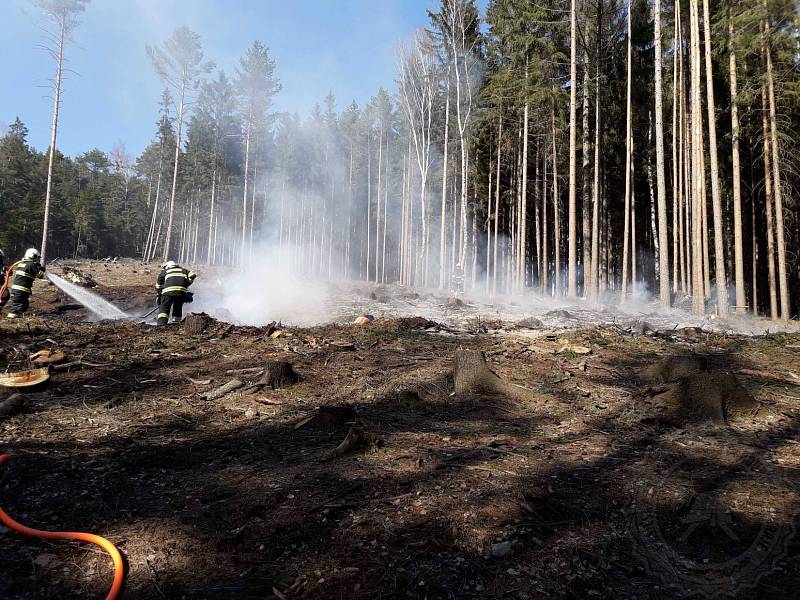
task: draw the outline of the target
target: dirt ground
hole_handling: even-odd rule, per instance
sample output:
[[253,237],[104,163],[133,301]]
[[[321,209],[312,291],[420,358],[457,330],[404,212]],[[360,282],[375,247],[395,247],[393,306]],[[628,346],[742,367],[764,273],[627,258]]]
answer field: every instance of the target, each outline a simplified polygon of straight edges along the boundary
[[[28,356],[41,349],[61,349],[73,367],[52,370],[48,387],[25,393],[22,412],[0,418],[0,451],[14,456],[0,471],[0,506],[23,524],[43,529],[89,531],[109,538],[125,553],[128,569],[125,598],[325,598],[588,598],[743,597],[796,598],[800,575],[800,538],[795,531],[800,504],[800,334],[733,336],[688,329],[659,333],[608,325],[560,329],[478,321],[458,329],[421,318],[379,318],[361,326],[340,322],[270,334],[272,328],[235,326],[214,320],[201,334],[189,335],[177,324],[162,329],[139,323],[90,322],[50,285],[37,283],[31,316],[22,321],[0,321],[0,369],[24,370]],[[110,585],[112,568],[107,555],[88,545],[32,539],[0,527],[0,598],[102,598]],[[131,263],[85,265],[101,284],[97,292],[127,309],[144,312],[152,301],[153,270]],[[499,377],[532,391],[528,401],[483,393],[454,394],[453,357],[458,349],[482,351]],[[264,384],[260,369],[274,359],[290,362],[301,380],[280,390]],[[372,434],[366,447],[334,452],[354,426]],[[735,412],[719,381],[755,400],[755,409]],[[204,396],[235,378],[244,385],[214,401]],[[720,399],[722,419],[711,419],[695,405]],[[0,402],[12,393],[0,387]]]

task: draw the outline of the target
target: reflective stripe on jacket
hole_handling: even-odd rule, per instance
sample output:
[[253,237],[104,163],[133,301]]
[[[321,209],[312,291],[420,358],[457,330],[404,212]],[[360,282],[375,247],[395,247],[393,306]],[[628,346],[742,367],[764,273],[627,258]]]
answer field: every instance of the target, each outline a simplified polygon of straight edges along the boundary
[[41,264],[36,261],[27,260],[23,259],[11,266],[13,276],[10,288],[13,291],[17,291],[29,294],[32,294],[32,285],[34,280],[43,278],[45,271]]
[[155,288],[159,295],[169,295],[185,293],[196,277],[196,274],[180,266],[176,266],[169,269],[162,269],[158,276]]

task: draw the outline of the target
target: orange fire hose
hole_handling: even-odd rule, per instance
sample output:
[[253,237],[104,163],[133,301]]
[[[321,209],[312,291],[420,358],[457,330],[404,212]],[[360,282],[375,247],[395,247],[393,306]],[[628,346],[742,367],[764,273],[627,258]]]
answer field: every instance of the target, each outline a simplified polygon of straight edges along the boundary
[[[79,540],[97,545],[110,555],[113,561],[115,573],[112,586],[105,600],[114,600],[118,598],[122,590],[125,573],[123,559],[119,551],[111,542],[104,538],[93,534],[78,532],[50,532],[29,528],[17,522],[10,517],[0,507],[0,522],[7,527],[25,535],[45,539]],[[9,455],[0,453],[0,466],[10,459]]]

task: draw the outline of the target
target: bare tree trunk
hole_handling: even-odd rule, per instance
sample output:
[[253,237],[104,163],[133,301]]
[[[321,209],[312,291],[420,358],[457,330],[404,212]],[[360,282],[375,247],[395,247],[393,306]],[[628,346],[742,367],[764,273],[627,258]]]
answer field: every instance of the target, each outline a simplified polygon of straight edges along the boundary
[[562,292],[562,287],[560,265],[560,217],[557,166],[556,132],[555,123],[555,111],[554,106],[551,106],[551,118],[553,153],[553,203],[554,252],[555,257],[554,278],[555,296],[561,296]]
[[654,43],[655,47],[655,93],[656,161],[658,208],[658,242],[660,303],[662,308],[669,308],[670,304],[668,240],[667,231],[667,207],[664,154],[662,71],[661,11],[661,0],[655,0],[655,6],[654,10],[655,22]]
[[252,111],[247,121],[245,149],[245,161],[243,179],[243,200],[241,240],[241,258],[244,258],[244,253],[246,246],[247,211],[248,199],[248,190],[249,168],[250,151]]
[[449,135],[450,103],[450,81],[449,68],[448,66],[447,83],[447,88],[445,102],[445,121],[443,145],[443,166],[441,200],[440,247],[439,257],[440,261],[439,288],[444,290],[446,278],[446,207],[447,185],[448,161]]
[[520,217],[519,224],[519,242],[518,281],[518,291],[521,291],[526,285],[527,261],[527,229],[528,179],[528,157],[529,135],[529,104],[526,100],[524,107],[523,118],[523,138],[522,157]]
[[627,67],[626,108],[626,155],[625,178],[625,196],[623,246],[622,288],[621,299],[623,302],[628,292],[628,257],[630,238],[631,189],[632,169],[632,108],[631,104],[632,72],[632,27],[631,0],[627,1]]
[[531,283],[532,286],[539,281],[541,277],[541,271],[540,267],[541,259],[541,226],[539,202],[539,166],[540,146],[538,142],[537,143],[535,162],[534,185],[534,197],[533,201],[534,211],[534,227],[536,259],[535,263],[536,267],[536,282],[532,278]]
[[570,119],[569,164],[568,235],[568,297],[573,298],[577,297],[577,231],[576,198],[576,171],[577,165],[576,148],[577,118],[576,120],[577,68],[577,0],[571,0],[571,22],[570,87]]
[[67,14],[62,14],[59,19],[59,33],[56,51],[56,73],[54,85],[53,114],[52,118],[46,189],[43,224],[42,240],[40,252],[41,256],[41,263],[45,265],[49,227],[49,220],[52,186],[54,157],[55,158],[60,101],[64,47],[67,23]]
[[547,196],[548,189],[547,182],[547,175],[548,153],[547,144],[545,141],[545,149],[543,153],[542,162],[543,174],[541,208],[542,216],[542,257],[541,276],[540,280],[541,284],[541,292],[544,296],[549,294],[549,264],[548,241]]
[[756,205],[754,193],[751,188],[751,217],[752,271],[752,294],[751,298],[752,308],[752,315],[759,315],[758,290],[758,239],[756,225]]
[[762,104],[762,123],[764,152],[765,194],[765,208],[767,232],[767,258],[771,320],[777,320],[779,315],[778,309],[777,288],[775,265],[775,249],[773,215],[773,200],[772,179],[770,175],[772,171],[772,164],[770,134],[767,112],[768,103],[767,99],[766,84],[762,84],[761,88]]
[[690,0],[691,42],[691,64],[690,71],[692,82],[692,179],[692,231],[693,249],[692,253],[693,263],[693,313],[700,315],[705,312],[705,302],[703,277],[702,218],[702,207],[703,195],[701,171],[702,143],[700,118],[701,104],[700,77],[699,20],[697,0]]
[[737,102],[738,98],[734,26],[729,14],[728,22],[730,83],[731,101],[732,147],[734,235],[735,273],[736,303],[736,312],[742,313],[746,312],[747,301],[745,292],[742,217],[741,186],[739,144],[740,133]]
[[703,0],[705,48],[705,62],[709,141],[712,193],[712,206],[714,225],[715,273],[715,281],[717,289],[718,312],[722,315],[726,315],[729,311],[729,303],[724,248],[724,232],[719,175],[715,104],[712,67],[711,24],[709,13],[709,0]]
[[382,180],[383,160],[383,142],[384,126],[381,120],[379,121],[378,162],[376,199],[376,213],[375,236],[375,281],[379,282],[379,260],[380,254],[381,210]]
[[598,13],[598,31],[595,100],[595,125],[593,179],[592,200],[592,220],[590,274],[589,280],[590,286],[589,298],[593,301],[597,300],[599,296],[600,270],[599,266],[600,236],[599,191],[600,183],[600,132],[601,128],[600,93],[600,59],[599,42],[600,30],[599,25],[601,17]]
[[492,294],[497,295],[497,276],[498,254],[498,238],[499,216],[500,186],[501,155],[503,126],[502,107],[498,119],[497,159],[495,189],[495,205],[494,212],[495,216],[494,227],[493,269],[493,281]]
[[208,264],[212,264],[212,246],[211,242],[212,236],[212,230],[214,222],[215,208],[216,191],[217,169],[215,164],[212,174],[212,183],[210,203],[209,218],[208,245],[206,263]]
[[682,199],[680,153],[681,144],[679,140],[679,132],[680,106],[683,90],[679,83],[679,56],[682,52],[681,35],[680,0],[675,0],[674,4],[675,20],[674,34],[673,77],[672,144],[672,164],[673,168],[672,179],[673,188],[672,201],[673,223],[673,238],[672,249],[673,253],[672,270],[672,290],[676,295],[679,290],[679,264],[681,248],[679,243],[680,233],[680,223],[679,216]]
[[[773,190],[775,202],[775,216],[780,302],[780,311],[781,319],[788,320],[790,315],[790,305],[787,270],[781,174],[780,165],[780,150],[777,129],[777,114],[770,43],[771,28],[768,13],[763,22],[764,42],[764,52],[766,60],[766,72],[767,94],[769,102],[769,114],[770,134],[772,146],[772,162]],[[767,10],[767,0],[764,0],[763,5]]]
[[589,211],[590,201],[590,148],[589,113],[590,109],[589,94],[589,74],[590,64],[588,50],[584,46],[583,109],[582,134],[582,256],[583,286],[583,295],[588,298],[590,285],[591,237],[591,220]]
[[370,278],[371,237],[371,201],[372,197],[371,186],[371,131],[369,131],[367,138],[367,212],[366,216],[367,220],[366,225],[366,264],[365,262],[366,278],[368,282]]

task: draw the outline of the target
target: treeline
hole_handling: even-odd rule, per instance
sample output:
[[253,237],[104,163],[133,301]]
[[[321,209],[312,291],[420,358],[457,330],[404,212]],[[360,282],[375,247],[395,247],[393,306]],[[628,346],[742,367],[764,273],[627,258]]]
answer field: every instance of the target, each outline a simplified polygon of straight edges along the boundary
[[[97,148],[79,155],[73,159],[57,153],[54,163],[54,184],[51,192],[50,247],[52,257],[80,257],[133,256],[140,252],[142,234],[148,215],[142,199],[144,181],[135,173],[135,164],[121,146],[108,155]],[[20,258],[27,247],[38,247],[41,240],[48,164],[48,155],[31,148],[27,141],[28,130],[18,118],[10,127],[8,133],[0,139],[0,247],[10,259]]]
[[[366,105],[338,108],[332,93],[308,116],[272,112],[272,100],[279,91],[278,70],[266,45],[255,41],[228,75],[204,58],[200,36],[183,27],[147,53],[165,86],[153,139],[127,180],[113,160],[95,179],[97,221],[86,218],[69,192],[53,201],[60,234],[53,236],[59,254],[137,254],[146,259],[170,256],[184,261],[234,265],[259,256],[265,245],[282,249],[282,259],[310,274],[508,294],[534,289],[545,295],[638,298],[645,292],[660,296],[663,305],[682,304],[698,313],[746,310],[782,319],[796,314],[800,288],[800,229],[796,199],[800,173],[794,151],[800,129],[799,19],[790,0],[561,0],[545,3],[528,0],[493,0],[482,17],[473,0],[444,0],[409,44],[400,47],[396,94],[381,89]],[[20,236],[34,238],[42,183],[10,192],[3,174],[0,201],[30,214],[30,231],[0,223],[0,243],[26,245]],[[88,203],[88,182],[58,173],[55,191],[73,180],[81,182]],[[58,160],[55,169],[78,168],[83,157]],[[127,212],[120,212],[119,182],[126,179]],[[2,141],[3,169],[14,138],[13,132]]]

